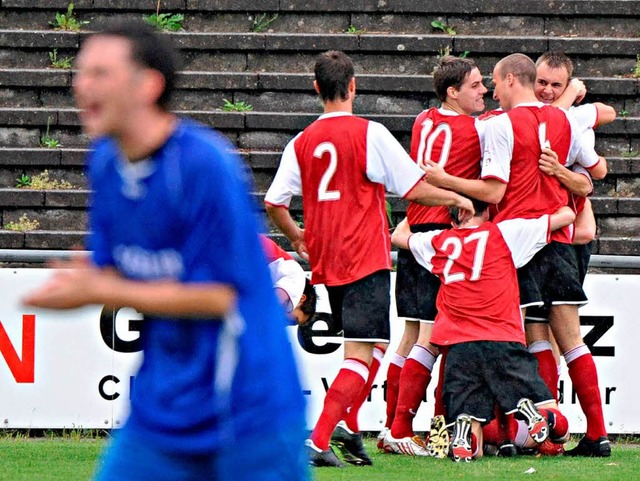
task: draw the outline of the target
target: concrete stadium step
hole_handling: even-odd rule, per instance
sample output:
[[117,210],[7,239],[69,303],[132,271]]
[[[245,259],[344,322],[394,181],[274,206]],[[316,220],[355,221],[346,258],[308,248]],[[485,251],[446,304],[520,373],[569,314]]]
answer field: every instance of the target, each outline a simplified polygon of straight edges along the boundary
[[[581,75],[610,76],[631,74],[636,62],[636,54],[640,49],[640,39],[609,37],[560,37],[516,35],[449,35],[422,33],[418,34],[359,34],[262,33],[176,32],[170,34],[175,44],[183,50],[185,70],[220,70],[224,64],[229,70],[242,71],[301,72],[310,70],[315,54],[330,49],[343,50],[353,56],[355,64],[368,73],[429,74],[436,64],[438,53],[447,50],[460,54],[468,51],[485,73],[489,73],[498,59],[517,50],[535,57],[548,50],[561,50],[575,58]],[[49,30],[8,30],[0,30],[0,67],[23,68],[47,68],[50,63],[48,52],[55,48],[60,49],[59,55],[66,56],[74,52],[87,32],[64,32]],[[425,57],[417,62],[416,55]]]
[[[344,32],[351,25],[370,31],[425,33],[432,30],[428,20],[437,18],[455,27],[458,34],[502,32],[517,29],[528,35],[564,35],[633,36],[637,30],[638,1],[564,1],[560,3],[488,0],[423,2],[409,0],[375,1],[350,0],[339,2],[325,0],[313,2],[297,0],[290,1],[264,0],[258,2],[246,0],[219,0],[214,3],[204,0],[164,0],[161,12],[182,13],[185,17],[184,28],[193,31],[249,31],[253,29],[256,16],[264,13],[278,16],[267,28],[278,31],[325,33],[330,32]],[[34,24],[48,26],[55,12],[66,10],[68,2],[57,0],[36,3],[26,0],[3,0],[3,13],[0,17],[0,27],[32,28]],[[80,19],[99,25],[107,18],[155,13],[155,4],[147,0],[120,1],[108,0],[76,0],[74,10]],[[29,22],[24,15],[25,11],[29,12]],[[604,17],[611,22],[598,21]]]

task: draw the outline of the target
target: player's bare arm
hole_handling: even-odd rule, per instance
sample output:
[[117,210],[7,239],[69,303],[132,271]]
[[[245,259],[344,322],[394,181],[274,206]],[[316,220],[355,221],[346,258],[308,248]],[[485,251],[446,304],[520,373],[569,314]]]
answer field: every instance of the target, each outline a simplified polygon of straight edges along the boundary
[[265,208],[268,215],[271,220],[278,228],[290,241],[294,249],[303,259],[308,260],[308,253],[304,238],[304,230],[300,228],[293,218],[292,218],[288,209],[283,206],[276,206],[271,204],[265,203]]
[[599,161],[592,167],[587,169],[594,180],[602,180],[606,176],[608,171],[608,167],[607,162],[605,158],[599,155]]
[[584,82],[574,77],[569,83],[564,91],[551,105],[568,110],[572,106],[581,102],[585,97],[587,90]]
[[572,209],[567,206],[564,206],[550,216],[550,230],[556,230],[569,225],[575,221],[576,216]]
[[403,198],[423,205],[434,206],[438,205],[451,206],[455,206],[472,214],[474,213],[472,202],[466,198],[453,191],[436,187],[423,180],[417,183]]
[[499,203],[502,199],[506,191],[506,184],[496,179],[466,179],[449,175],[435,162],[428,160],[425,178],[429,183],[444,189],[449,189],[479,200],[492,204]]
[[539,159],[539,167],[541,171],[548,175],[556,177],[564,186],[570,192],[581,197],[585,197],[591,193],[592,189],[592,183],[585,175],[574,172],[563,165],[559,161],[556,152],[548,148],[544,148]]
[[92,304],[102,304],[113,307],[131,307],[142,313],[171,317],[207,318],[214,317],[224,317],[235,304],[236,294],[232,288],[223,284],[206,283],[198,284],[186,284],[175,281],[135,281],[126,279],[120,276],[112,269],[101,269],[82,259],[74,259],[70,261],[57,261],[51,265],[58,269],[47,283],[23,299],[25,305],[36,307],[58,309],[70,309]]
[[408,240],[412,233],[406,216],[396,227],[394,231],[391,236],[391,242],[399,248],[408,249]]
[[614,107],[600,102],[596,102],[593,104],[596,108],[598,113],[597,118],[597,122],[596,127],[598,127],[610,123],[614,121],[617,115]]
[[597,228],[595,217],[593,213],[591,202],[587,198],[584,207],[577,215],[574,225],[574,233],[573,244],[578,245],[583,245],[588,243],[595,239]]

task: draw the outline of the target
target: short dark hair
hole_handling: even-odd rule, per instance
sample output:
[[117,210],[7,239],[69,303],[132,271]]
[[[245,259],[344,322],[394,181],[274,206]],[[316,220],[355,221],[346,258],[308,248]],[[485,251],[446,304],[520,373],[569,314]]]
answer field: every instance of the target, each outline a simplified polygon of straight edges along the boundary
[[545,63],[552,69],[565,68],[568,74],[568,78],[571,79],[573,74],[573,63],[569,57],[562,52],[558,51],[550,51],[543,54],[537,59],[535,64],[537,68],[540,64]]
[[536,77],[536,67],[533,61],[526,55],[519,53],[515,53],[505,57],[498,62],[498,71],[501,79],[503,79],[510,73],[514,75],[522,85],[526,87],[529,86],[533,87],[535,85]]
[[[489,203],[473,198],[462,195],[470,200],[471,200],[475,211],[474,217],[479,217],[483,215],[489,207]],[[461,224],[459,216],[460,212],[460,208],[456,206],[450,206],[449,211],[450,217],[452,222],[457,225]]]
[[308,320],[312,319],[316,312],[317,300],[317,294],[314,286],[313,286],[308,278],[305,278],[305,286],[303,292],[306,298],[305,299],[300,306],[302,313],[308,316]]
[[445,56],[440,61],[433,74],[435,91],[440,102],[445,102],[447,97],[447,89],[452,86],[459,90],[470,73],[476,66],[473,60],[465,58],[461,58],[453,56]]
[[112,21],[103,29],[93,35],[100,36],[111,36],[123,38],[130,41],[132,45],[131,49],[133,62],[142,67],[156,70],[163,76],[165,83],[164,89],[157,101],[158,106],[166,109],[168,105],[175,86],[177,73],[180,66],[180,60],[178,51],[172,44],[168,35],[159,33],[151,26],[141,21],[127,20]]
[[354,76],[354,67],[350,58],[343,52],[335,50],[333,50],[318,54],[314,68],[315,79],[318,85],[319,95],[323,101],[329,101],[340,100],[344,101],[348,99],[348,91],[349,83]]

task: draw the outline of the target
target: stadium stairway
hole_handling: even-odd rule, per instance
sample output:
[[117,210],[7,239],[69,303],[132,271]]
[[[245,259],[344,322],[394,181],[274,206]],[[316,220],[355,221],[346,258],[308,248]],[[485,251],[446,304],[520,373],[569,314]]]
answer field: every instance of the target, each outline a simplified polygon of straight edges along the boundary
[[[323,110],[312,87],[312,67],[315,55],[329,49],[345,50],[355,61],[358,91],[355,113],[384,123],[408,149],[412,119],[424,108],[437,105],[431,75],[439,56],[448,53],[473,57],[488,80],[495,62],[508,53],[521,52],[534,58],[548,50],[562,50],[574,59],[575,73],[588,86],[587,102],[602,101],[614,106],[619,115],[615,122],[597,130],[597,150],[608,159],[610,173],[604,181],[597,182],[593,199],[598,225],[597,254],[640,255],[640,16],[640,1],[624,0],[597,1],[447,0],[433,1],[383,0],[304,1],[298,0],[169,0],[161,2],[161,13],[184,14],[183,31],[168,33],[184,53],[184,64],[172,109],[218,128],[239,148],[255,178],[256,202],[260,202],[277,168],[279,155],[286,142],[316,118]],[[86,32],[99,28],[108,17],[139,18],[156,12],[156,0],[77,0],[73,12],[79,21],[87,21],[79,32],[55,30],[50,24],[58,13],[67,13],[68,1],[0,0],[0,249],[66,249],[82,244],[86,229],[87,188],[82,163],[89,141],[81,132],[70,89],[72,70],[51,67],[54,50],[58,60],[74,56]],[[46,170],[52,180],[69,182],[74,188],[37,190],[16,187],[21,175],[36,176]],[[23,232],[5,229],[25,215],[39,224],[36,229]],[[390,197],[394,220],[402,218],[405,203]],[[61,144],[55,148],[41,147],[41,140],[47,132]],[[251,106],[251,111],[224,111],[224,103]],[[300,216],[301,202],[296,198],[291,211]],[[274,232],[273,236],[286,246],[286,242]],[[496,106],[488,96],[487,107]]]

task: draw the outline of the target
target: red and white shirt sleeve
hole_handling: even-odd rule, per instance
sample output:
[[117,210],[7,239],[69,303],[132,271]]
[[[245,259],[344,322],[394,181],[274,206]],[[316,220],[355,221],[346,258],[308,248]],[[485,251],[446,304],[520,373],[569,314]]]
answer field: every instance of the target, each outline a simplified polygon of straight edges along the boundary
[[366,174],[370,181],[385,185],[386,190],[403,197],[423,178],[424,173],[411,158],[402,146],[382,124],[370,120],[367,132],[367,159]]
[[550,221],[549,215],[545,215],[538,218],[532,219],[513,219],[500,222],[497,225],[509,249],[516,268],[522,267],[540,250],[551,240]]
[[568,112],[571,118],[575,121],[580,133],[588,130],[592,130],[597,126],[598,114],[596,106],[593,104],[583,104],[585,105],[573,106],[568,110]]
[[485,130],[484,133],[484,148],[481,172],[481,179],[495,178],[507,184],[510,178],[511,159],[514,146],[513,128],[510,119],[508,115],[499,115],[483,121]]
[[277,206],[289,207],[291,200],[294,195],[302,195],[301,177],[299,165],[294,146],[294,143],[298,136],[296,137],[290,141],[284,149],[276,175],[265,196],[265,203]]
[[415,233],[410,236],[408,240],[408,247],[416,260],[419,264],[431,272],[433,271],[432,257],[437,253],[432,243],[433,238],[444,231],[441,230],[431,230],[433,231]]

